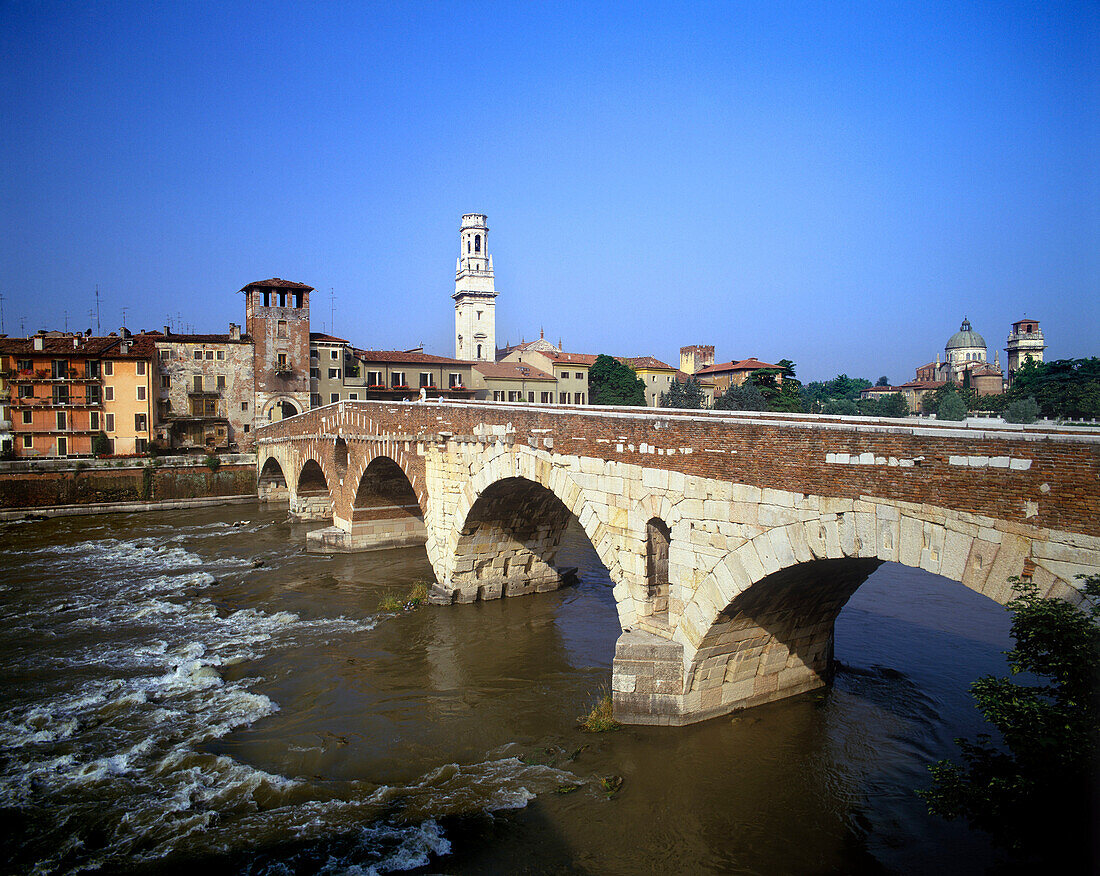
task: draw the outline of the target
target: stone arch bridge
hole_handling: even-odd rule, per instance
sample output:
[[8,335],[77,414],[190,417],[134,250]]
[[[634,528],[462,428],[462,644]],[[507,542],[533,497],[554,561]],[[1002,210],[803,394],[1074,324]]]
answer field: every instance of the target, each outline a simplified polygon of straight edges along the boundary
[[829,680],[834,619],[853,592],[881,562],[896,562],[948,577],[1003,604],[1010,598],[1009,576],[1031,577],[1045,594],[1081,601],[1074,577],[1100,571],[1100,434],[1083,429],[1007,427],[742,412],[678,412],[614,408],[541,407],[470,402],[341,402],[265,426],[257,434],[260,495],[290,501],[292,514],[333,523],[309,535],[311,549],[337,551],[424,544],[437,579],[431,597],[436,603],[467,602],[557,588],[564,575],[555,558],[566,524],[577,520],[610,573],[622,631],[615,652],[612,685],[615,714],[625,722],[684,724],[813,689]]

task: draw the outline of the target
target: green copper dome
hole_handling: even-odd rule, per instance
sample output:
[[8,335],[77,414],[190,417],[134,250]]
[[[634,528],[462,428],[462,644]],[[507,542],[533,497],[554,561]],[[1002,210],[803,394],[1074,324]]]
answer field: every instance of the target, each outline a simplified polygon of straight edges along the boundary
[[964,318],[959,331],[954,334],[947,342],[945,349],[949,351],[954,349],[967,348],[979,348],[986,349],[987,347],[985,340],[980,334],[973,330],[968,320]]

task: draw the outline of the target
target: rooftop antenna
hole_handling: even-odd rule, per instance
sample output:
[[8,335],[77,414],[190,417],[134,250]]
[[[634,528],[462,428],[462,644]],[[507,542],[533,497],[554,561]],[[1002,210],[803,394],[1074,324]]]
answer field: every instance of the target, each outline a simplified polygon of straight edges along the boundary
[[129,308],[126,306],[121,307],[122,317],[122,327],[125,328],[126,326],[126,313]]
[[89,320],[89,327],[88,331],[91,332],[91,326],[96,317],[96,308],[90,308],[88,312]]
[[100,321],[100,312],[99,301],[100,295],[98,287],[96,283],[95,293],[96,303],[95,312],[97,336],[102,336]]
[[335,299],[333,287],[330,287],[330,321],[329,332],[334,334],[334,303]]
[[25,318],[20,317],[20,337],[26,337],[25,324]]
[[64,330],[66,334],[68,331],[68,319],[67,308],[63,312],[63,320]]

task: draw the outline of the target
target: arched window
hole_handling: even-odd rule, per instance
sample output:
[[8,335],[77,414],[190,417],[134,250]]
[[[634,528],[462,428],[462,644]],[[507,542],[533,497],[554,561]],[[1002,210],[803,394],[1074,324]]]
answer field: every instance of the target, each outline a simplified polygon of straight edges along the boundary
[[469,254],[471,250],[471,246],[469,240],[467,240],[467,251]]
[[474,242],[474,252],[481,253],[481,239],[479,234],[475,235]]
[[477,358],[480,359],[482,358],[482,345],[478,343],[477,348]]

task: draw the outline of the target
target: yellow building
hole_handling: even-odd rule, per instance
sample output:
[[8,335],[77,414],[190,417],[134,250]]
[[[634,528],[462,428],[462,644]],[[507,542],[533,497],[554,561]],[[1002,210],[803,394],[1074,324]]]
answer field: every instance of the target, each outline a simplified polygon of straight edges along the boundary
[[106,434],[113,454],[139,454],[147,451],[154,428],[152,396],[152,382],[156,358],[156,348],[152,336],[129,337],[124,335],[117,346],[104,355],[102,361],[103,399],[103,430]]

